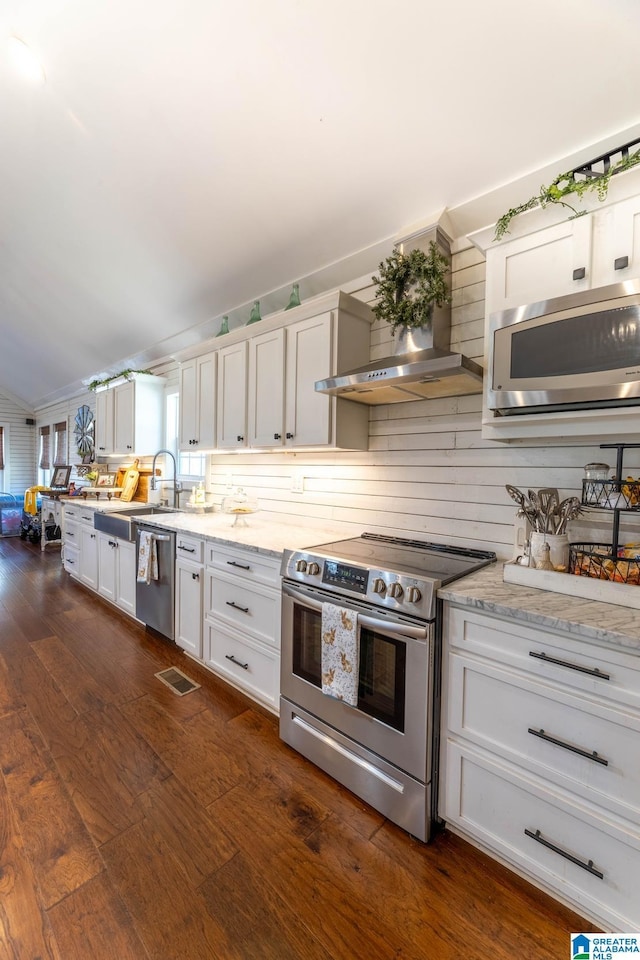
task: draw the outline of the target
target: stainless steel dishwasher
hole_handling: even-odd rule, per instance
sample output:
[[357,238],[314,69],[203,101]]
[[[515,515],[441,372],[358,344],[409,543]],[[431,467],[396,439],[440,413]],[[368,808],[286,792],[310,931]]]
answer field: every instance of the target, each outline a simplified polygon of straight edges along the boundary
[[158,577],[147,582],[136,580],[136,618],[172,641],[175,635],[174,619],[175,607],[175,551],[176,535],[174,531],[160,530],[152,525],[135,521],[136,529],[136,572],[139,565],[140,541],[141,532],[149,533],[155,542],[158,566]]

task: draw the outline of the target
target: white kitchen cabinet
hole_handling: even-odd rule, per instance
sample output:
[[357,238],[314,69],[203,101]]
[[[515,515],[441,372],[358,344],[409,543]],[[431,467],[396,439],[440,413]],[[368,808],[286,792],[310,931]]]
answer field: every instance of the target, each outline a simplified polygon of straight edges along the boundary
[[[275,314],[248,328],[242,326],[225,335],[225,345],[217,349],[216,424],[215,450],[239,449],[324,448],[367,449],[369,412],[365,405],[318,393],[314,389],[315,382],[367,363],[369,359],[370,330],[374,317],[368,305],[341,291],[307,301],[295,308]],[[181,449],[189,451],[203,431],[196,429],[198,402],[201,409],[205,392],[198,384],[198,364],[207,358],[196,356],[183,360],[181,371]],[[212,438],[207,437],[207,447],[213,447]]]
[[280,661],[280,602],[279,560],[257,553],[214,544],[206,544],[205,595],[205,663],[213,671],[277,714],[279,705]]
[[131,615],[135,617],[135,584],[136,580],[135,557],[135,544],[111,536],[105,533],[97,533],[98,551],[98,593]]
[[96,392],[95,433],[95,446],[96,456],[105,456],[113,453],[114,447],[114,398],[115,394],[113,389],[106,389]]
[[87,525],[81,525],[80,530],[80,580],[86,585],[94,590],[98,590],[98,551],[97,532],[91,527]]
[[248,343],[246,338],[218,350],[217,420],[217,449],[239,449],[247,446],[247,387],[248,365]]
[[635,929],[640,921],[640,909],[635,891],[640,880],[640,660],[623,650],[600,646],[447,603],[445,607],[441,749],[440,814],[452,829],[606,929]]
[[163,446],[164,400],[164,378],[145,374],[134,374],[132,379],[98,392],[96,396],[96,452],[98,456],[118,455],[130,457],[135,455],[142,456],[153,454]]
[[180,367],[179,440],[180,450],[188,453],[214,449],[216,440],[216,388],[217,354],[212,352],[183,362]]
[[284,445],[285,345],[285,330],[281,328],[250,338],[248,345],[248,444],[252,447],[275,447]]
[[180,534],[176,535],[176,568],[175,643],[199,661],[203,658],[202,642],[203,626],[203,598],[204,572],[203,557],[204,545],[201,539]]

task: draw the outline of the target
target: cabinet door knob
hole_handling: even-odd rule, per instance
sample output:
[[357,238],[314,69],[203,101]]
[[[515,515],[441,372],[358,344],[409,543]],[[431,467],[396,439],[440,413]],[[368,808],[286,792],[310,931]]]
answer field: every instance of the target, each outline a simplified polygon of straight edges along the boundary
[[293,439],[294,437],[293,433],[287,432],[286,435],[286,439]]
[[585,278],[586,274],[586,268],[582,267],[581,268],[577,268],[573,270],[572,277],[574,281],[580,280]]
[[617,270],[626,269],[629,264],[629,256],[625,256],[614,259],[614,269]]
[[281,434],[277,433],[274,433],[274,440],[280,440],[281,438]]
[[237,440],[238,442],[242,442],[244,441],[244,437],[240,435],[237,436]]

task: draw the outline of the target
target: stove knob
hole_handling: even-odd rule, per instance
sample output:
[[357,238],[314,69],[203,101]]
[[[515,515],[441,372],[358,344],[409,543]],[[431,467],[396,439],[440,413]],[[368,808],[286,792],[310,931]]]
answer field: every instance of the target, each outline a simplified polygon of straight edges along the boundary
[[298,560],[295,566],[296,572],[300,572],[302,573],[307,572],[307,562],[304,560]]
[[318,575],[320,571],[319,563],[314,562],[310,562],[307,567],[307,573],[312,576]]
[[385,595],[387,589],[386,584],[384,580],[380,578],[376,578],[373,583],[372,589],[375,594]]
[[407,598],[408,602],[413,603],[419,602],[422,598],[422,594],[418,587],[413,586],[408,588],[407,593]]
[[397,600],[401,599],[404,593],[402,585],[397,581],[390,585],[389,590],[389,595]]

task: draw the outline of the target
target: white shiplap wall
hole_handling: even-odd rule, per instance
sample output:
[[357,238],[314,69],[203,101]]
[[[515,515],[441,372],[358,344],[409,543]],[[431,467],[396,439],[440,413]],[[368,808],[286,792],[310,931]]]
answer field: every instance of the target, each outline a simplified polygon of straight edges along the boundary
[[26,418],[34,418],[35,414],[0,393],[0,425],[4,426],[5,438],[5,470],[0,473],[0,490],[20,498],[24,493],[25,489],[35,483],[35,448],[36,426],[26,424]]
[[[369,530],[491,549],[504,558],[512,556],[516,507],[505,492],[506,482],[524,489],[557,486],[562,497],[579,493],[584,463],[607,458],[597,445],[570,446],[560,445],[527,447],[481,440],[481,395],[384,405],[371,408],[369,452],[350,452],[213,455],[208,487],[219,497],[224,496],[229,478],[260,500],[262,508],[289,517],[306,517],[354,523],[354,531]],[[483,363],[485,264],[480,252],[471,247],[454,254],[452,276],[452,347]],[[388,324],[378,321],[372,326],[371,359],[394,352]],[[374,286],[348,291],[369,303],[374,297]],[[304,493],[290,492],[293,473],[304,475]]]

